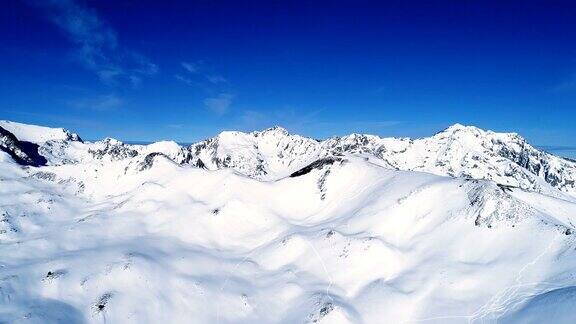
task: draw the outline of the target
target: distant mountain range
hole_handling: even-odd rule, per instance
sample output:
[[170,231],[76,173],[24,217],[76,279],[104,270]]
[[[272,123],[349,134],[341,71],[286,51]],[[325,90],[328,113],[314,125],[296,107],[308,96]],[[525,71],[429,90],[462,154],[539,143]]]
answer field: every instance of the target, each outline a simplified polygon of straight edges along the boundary
[[[1,121],[0,128],[20,139],[39,145],[38,152],[51,166],[93,160],[102,162],[123,160],[127,164],[152,163],[155,157],[163,156],[178,164],[185,164],[211,170],[230,168],[248,177],[268,181],[280,179],[321,158],[349,154],[363,157],[377,164],[397,170],[420,171],[446,176],[493,180],[500,184],[548,193],[554,188],[571,195],[576,195],[576,161],[550,154],[531,145],[516,133],[497,133],[459,124],[453,125],[431,137],[415,139],[405,138],[382,138],[374,135],[356,134],[331,138],[321,141],[289,133],[280,127],[250,133],[234,132],[222,132],[218,136],[186,146],[166,141],[144,145],[128,144],[109,138],[95,142],[82,142],[78,135],[62,129],[50,129],[5,121]],[[20,153],[4,145],[3,150],[15,156]]]

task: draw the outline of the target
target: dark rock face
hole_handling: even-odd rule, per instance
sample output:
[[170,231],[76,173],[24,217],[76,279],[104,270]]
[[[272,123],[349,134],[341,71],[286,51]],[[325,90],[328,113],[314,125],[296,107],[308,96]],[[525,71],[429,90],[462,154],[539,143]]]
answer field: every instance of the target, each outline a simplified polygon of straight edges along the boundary
[[72,133],[68,131],[66,131],[67,138],[66,139],[66,140],[71,141],[75,141],[83,143],[84,142],[80,136],[75,133]]
[[153,152],[146,155],[144,159],[140,164],[139,167],[139,171],[142,171],[150,169],[154,164],[155,159],[158,157],[162,157],[168,160],[173,162],[169,157],[162,153],[157,152]]
[[101,159],[105,156],[109,156],[113,160],[120,160],[128,158],[132,158],[138,155],[138,152],[129,145],[119,142],[114,141],[110,139],[105,140],[105,145],[103,149],[95,150],[88,150],[96,159]]
[[[517,165],[526,169],[532,174],[540,176],[553,187],[574,187],[574,180],[570,179],[564,179],[562,170],[564,171],[562,167],[558,168],[553,166],[548,154],[542,151],[537,150],[527,144],[524,139],[518,138],[520,149],[519,151],[515,151],[504,145],[503,144],[498,154],[516,163]],[[573,161],[565,160],[569,163]]]
[[33,143],[18,140],[12,133],[1,127],[0,128],[0,149],[10,155],[18,164],[30,166],[41,166],[47,163],[46,159],[38,153],[38,145]]
[[55,182],[57,178],[57,176],[55,173],[51,172],[39,171],[29,176],[32,178],[48,181]]
[[47,161],[46,158],[39,154],[39,147],[37,144],[29,142],[24,141],[20,141],[20,144],[24,152],[31,158],[33,162],[29,165],[34,166],[41,166],[46,165]]
[[196,167],[199,168],[206,169],[206,167],[204,163],[201,159],[198,159],[195,164]]
[[342,160],[341,158],[333,157],[327,157],[318,160],[303,168],[291,174],[290,177],[296,177],[304,175],[309,173],[313,170],[316,169],[320,169],[327,165],[331,165]]

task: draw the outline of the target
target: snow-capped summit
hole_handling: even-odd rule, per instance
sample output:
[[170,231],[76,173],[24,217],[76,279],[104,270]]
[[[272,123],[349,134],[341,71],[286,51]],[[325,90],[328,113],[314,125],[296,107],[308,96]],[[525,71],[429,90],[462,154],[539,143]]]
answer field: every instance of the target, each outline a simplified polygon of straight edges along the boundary
[[266,130],[248,133],[223,131],[216,137],[193,144],[189,147],[195,164],[201,165],[209,169],[232,168],[239,172],[248,176],[263,180],[272,180],[287,176],[298,168],[320,156],[320,148],[315,140],[297,135],[291,135],[283,127],[274,127]]
[[429,138],[415,140],[412,146],[408,148],[402,161],[397,160],[399,156],[391,156],[387,159],[405,163],[401,169],[426,171],[442,175],[494,180],[499,183],[540,191],[546,191],[546,183],[558,189],[576,195],[576,164],[570,161],[539,150],[528,144],[526,140],[516,133],[497,133],[490,131],[485,131],[476,127],[456,124]]
[[437,133],[453,133],[459,131],[470,131],[472,132],[477,131],[481,131],[481,129],[474,126],[468,125],[464,125],[459,123],[455,123],[447,127],[441,131]]
[[280,126],[274,126],[267,129],[260,131],[255,131],[251,133],[255,135],[256,136],[260,136],[264,135],[271,136],[280,136],[278,137],[288,136],[289,134],[288,130]]

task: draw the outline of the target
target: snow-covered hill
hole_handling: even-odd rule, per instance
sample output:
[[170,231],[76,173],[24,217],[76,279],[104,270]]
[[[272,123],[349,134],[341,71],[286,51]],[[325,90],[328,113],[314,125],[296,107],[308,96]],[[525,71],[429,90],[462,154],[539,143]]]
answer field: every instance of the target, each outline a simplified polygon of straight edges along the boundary
[[40,126],[24,124],[5,120],[0,120],[0,127],[1,127],[15,135],[20,141],[26,141],[40,144],[49,141],[56,141],[60,140],[64,141],[68,140],[73,141],[81,141],[80,137],[76,134],[62,128],[52,128]]
[[[66,131],[35,132],[37,127],[8,128],[5,123],[0,160],[0,323],[17,323],[240,323],[383,323],[485,323],[574,322],[576,271],[576,230],[575,163],[535,149],[516,134],[499,134],[457,124],[427,139],[399,139],[357,134],[320,141],[294,135],[279,127],[252,133],[228,132],[185,148],[171,141],[134,146],[111,139],[87,143]],[[46,159],[44,165],[30,166],[13,159],[21,142],[35,144],[36,153]]]

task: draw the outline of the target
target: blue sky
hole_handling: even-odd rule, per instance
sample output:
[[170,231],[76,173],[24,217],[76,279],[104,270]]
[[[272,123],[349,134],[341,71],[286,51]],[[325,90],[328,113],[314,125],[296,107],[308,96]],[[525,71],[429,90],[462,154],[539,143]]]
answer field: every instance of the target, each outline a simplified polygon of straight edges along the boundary
[[226,129],[253,130],[279,124],[294,132],[318,138],[355,132],[364,132],[387,136],[427,136],[455,122],[501,131],[517,131],[534,144],[558,147],[576,146],[576,4],[572,1],[254,1],[141,1],[7,0],[0,14],[0,118],[74,129],[85,138],[96,139],[108,136],[130,141],[148,141],[166,139],[189,142],[208,137]]

